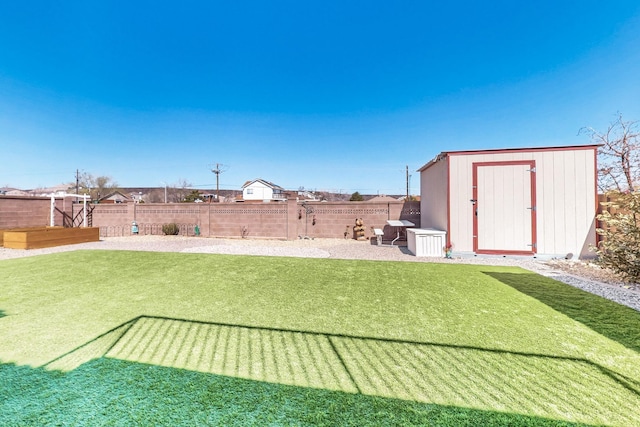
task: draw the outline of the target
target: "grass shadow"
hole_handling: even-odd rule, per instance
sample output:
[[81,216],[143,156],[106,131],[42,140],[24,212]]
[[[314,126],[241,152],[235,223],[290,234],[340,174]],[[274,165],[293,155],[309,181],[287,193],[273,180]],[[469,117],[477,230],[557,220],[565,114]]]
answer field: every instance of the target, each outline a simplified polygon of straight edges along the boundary
[[[635,405],[640,405],[640,385],[636,380],[624,377],[588,360],[466,346],[418,342],[359,336],[337,335],[276,328],[266,328],[150,316],[140,316],[114,328],[70,352],[46,364],[42,368],[67,370],[71,373],[96,359],[104,358],[150,366],[167,368],[284,386],[391,399],[419,404],[471,409],[491,412],[495,407],[506,413],[568,421],[603,422],[611,417],[616,420],[625,419],[625,424],[634,423],[638,418],[614,415],[619,412],[634,413]],[[623,402],[612,405],[609,396],[618,396]]]
[[2,310],[0,310],[0,318],[5,317],[6,315],[4,311]]
[[0,424],[29,426],[52,425],[142,425],[218,425],[235,426],[258,425],[370,426],[387,425],[417,426],[428,425],[459,426],[586,426],[590,425],[527,415],[415,402],[396,399],[262,382],[107,358],[100,358],[83,365],[74,371],[66,373],[0,363]]
[[521,292],[534,298],[555,310],[577,321],[604,336],[618,342],[628,348],[640,352],[640,312],[609,300],[555,280],[532,273],[517,274],[513,273],[485,272],[483,273]]
[[41,367],[52,370],[69,371],[75,369],[90,360],[104,356],[140,318],[138,317],[117,326],[93,339],[56,358]]

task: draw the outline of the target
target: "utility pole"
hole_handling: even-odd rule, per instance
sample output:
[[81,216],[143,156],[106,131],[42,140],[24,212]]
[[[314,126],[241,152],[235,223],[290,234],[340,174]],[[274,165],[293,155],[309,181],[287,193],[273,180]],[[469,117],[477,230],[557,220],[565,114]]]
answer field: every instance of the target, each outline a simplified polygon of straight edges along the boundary
[[[75,194],[78,195],[79,193],[79,171],[77,168],[76,173],[76,190]],[[77,196],[76,199],[76,203],[79,203],[79,200]]]
[[220,202],[219,195],[219,175],[228,169],[223,165],[218,163],[216,163],[215,168],[211,169],[211,170],[216,176],[216,202]]
[[[76,183],[76,189],[75,194],[78,195],[79,195],[79,191],[80,185],[79,187],[80,180],[80,176],[79,169],[76,169],[76,175],[75,173]],[[79,199],[77,196],[75,199],[76,203],[79,203]],[[83,199],[85,202],[85,208],[86,206],[86,199],[87,198]],[[87,194],[85,190],[85,195]]]
[[408,165],[406,165],[406,199],[408,202],[409,198],[409,177],[410,177],[408,169]]

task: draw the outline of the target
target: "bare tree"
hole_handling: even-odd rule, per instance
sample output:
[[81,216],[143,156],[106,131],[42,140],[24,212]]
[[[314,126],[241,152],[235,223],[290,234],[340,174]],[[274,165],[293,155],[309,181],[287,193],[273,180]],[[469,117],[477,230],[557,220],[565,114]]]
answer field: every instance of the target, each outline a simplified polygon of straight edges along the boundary
[[599,151],[599,174],[598,187],[604,192],[615,190],[619,192],[636,191],[640,185],[640,147],[638,121],[625,121],[619,112],[616,120],[610,124],[605,132],[600,132],[590,127],[581,128],[580,133],[586,132],[594,143],[602,145]]
[[172,185],[169,189],[169,201],[173,203],[179,203],[183,202],[185,198],[191,191],[192,184],[185,179],[179,179],[178,183]]
[[144,201],[148,203],[163,203],[164,201],[164,188],[160,189],[155,189],[147,193],[144,198]]
[[98,200],[102,197],[106,196],[110,193],[119,190],[117,182],[113,181],[111,177],[107,176],[100,176],[94,177],[91,173],[83,172],[79,178],[80,193],[85,194],[89,194],[93,200]]

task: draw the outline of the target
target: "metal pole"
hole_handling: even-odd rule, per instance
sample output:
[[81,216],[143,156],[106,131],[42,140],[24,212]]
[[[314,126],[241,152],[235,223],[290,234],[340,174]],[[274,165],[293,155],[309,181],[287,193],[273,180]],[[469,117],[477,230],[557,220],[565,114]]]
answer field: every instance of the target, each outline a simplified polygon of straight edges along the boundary
[[51,197],[51,201],[50,218],[50,225],[52,228],[55,224],[54,218],[55,206],[55,197],[52,193]]

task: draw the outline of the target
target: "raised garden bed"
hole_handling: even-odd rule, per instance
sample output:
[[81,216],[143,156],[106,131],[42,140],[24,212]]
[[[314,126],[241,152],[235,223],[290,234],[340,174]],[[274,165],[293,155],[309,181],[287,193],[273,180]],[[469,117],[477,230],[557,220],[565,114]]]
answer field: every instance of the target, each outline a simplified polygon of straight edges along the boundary
[[43,226],[41,227],[26,227],[16,228],[4,229],[0,229],[0,246],[3,246],[4,237],[4,233],[7,232],[12,231],[10,232],[17,231],[21,231],[38,230],[48,228]]
[[31,228],[25,228],[0,231],[2,235],[1,242],[4,247],[14,249],[31,249],[52,247],[80,243],[99,241],[99,227],[77,228],[51,227],[33,227]]

